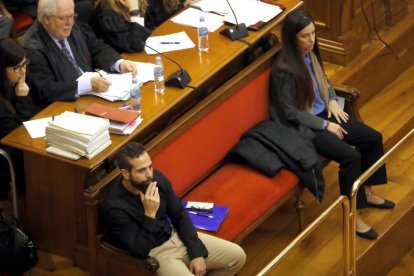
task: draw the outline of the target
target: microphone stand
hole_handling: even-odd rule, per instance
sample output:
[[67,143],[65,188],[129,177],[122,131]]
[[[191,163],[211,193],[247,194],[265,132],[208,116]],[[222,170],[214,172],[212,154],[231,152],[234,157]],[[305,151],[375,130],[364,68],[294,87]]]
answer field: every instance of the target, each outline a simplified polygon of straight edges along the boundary
[[244,23],[238,24],[237,16],[236,15],[229,1],[230,0],[226,0],[234,16],[236,23],[236,25],[230,27],[222,30],[220,33],[221,34],[229,38],[234,41],[235,40],[248,36],[248,33],[246,25]]
[[171,74],[165,81],[165,85],[167,86],[179,88],[185,88],[191,80],[191,78],[188,72],[180,66],[177,62],[170,58],[166,55],[149,46],[145,43],[144,42],[145,47],[147,47],[152,50],[164,57],[175,64],[179,67],[179,70]]

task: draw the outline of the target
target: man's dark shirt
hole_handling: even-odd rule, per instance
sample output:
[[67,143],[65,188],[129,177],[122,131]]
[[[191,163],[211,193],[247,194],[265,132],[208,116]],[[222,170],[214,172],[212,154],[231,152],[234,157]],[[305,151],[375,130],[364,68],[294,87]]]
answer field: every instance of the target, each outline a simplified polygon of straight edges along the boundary
[[102,222],[111,244],[129,251],[135,256],[141,258],[147,257],[152,249],[161,245],[171,237],[172,227],[166,216],[170,218],[174,228],[187,248],[188,253],[190,260],[199,257],[207,257],[208,252],[205,246],[198,237],[195,229],[187,213],[181,204],[180,200],[173,190],[169,181],[161,172],[154,170],[154,178],[157,183],[158,190],[160,195],[160,205],[155,220],[144,215],[145,211],[140,197],[126,190],[122,183],[122,177],[113,181],[111,189],[102,205],[101,213],[102,217]]

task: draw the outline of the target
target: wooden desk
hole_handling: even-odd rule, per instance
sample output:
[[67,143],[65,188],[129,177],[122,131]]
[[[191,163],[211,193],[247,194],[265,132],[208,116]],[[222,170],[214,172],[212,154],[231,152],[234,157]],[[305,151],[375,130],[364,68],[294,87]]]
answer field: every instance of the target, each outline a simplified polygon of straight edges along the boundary
[[[248,48],[247,44],[237,41],[232,42],[217,32],[209,34],[210,48],[209,53],[199,53],[197,48],[167,53],[167,55],[175,60],[188,71],[192,79],[189,85],[197,87],[195,91],[191,88],[180,89],[172,88],[166,88],[164,94],[157,94],[153,92],[153,83],[144,84],[142,91],[143,122],[130,136],[111,135],[112,145],[90,161],[84,158],[74,161],[62,158],[45,152],[46,142],[44,138],[31,139],[24,127],[20,127],[3,139],[1,143],[24,150],[26,182],[27,219],[26,223],[40,249],[72,259],[75,265],[86,268],[88,255],[87,248],[86,223],[84,204],[82,197],[83,192],[88,186],[88,182],[96,171],[100,172],[105,163],[118,149],[131,140],[145,143],[157,133],[206,95],[210,93],[243,68],[246,52]],[[120,102],[110,103],[96,97],[80,97],[76,102],[55,102],[40,112],[35,118],[39,118],[57,115],[66,110],[74,110],[75,106],[81,113],[93,102],[99,102],[116,106],[121,106]],[[253,45],[265,34],[278,29],[281,21],[288,11],[298,8],[302,2],[298,0],[279,1],[287,6],[287,10],[263,27],[259,32],[249,32],[249,36],[244,39]],[[185,30],[192,40],[196,42],[196,29],[177,25],[168,21],[154,31],[154,35],[170,33]],[[122,55],[127,59],[153,62],[155,56],[148,56],[144,53]],[[174,64],[164,59],[166,77],[178,69]]]

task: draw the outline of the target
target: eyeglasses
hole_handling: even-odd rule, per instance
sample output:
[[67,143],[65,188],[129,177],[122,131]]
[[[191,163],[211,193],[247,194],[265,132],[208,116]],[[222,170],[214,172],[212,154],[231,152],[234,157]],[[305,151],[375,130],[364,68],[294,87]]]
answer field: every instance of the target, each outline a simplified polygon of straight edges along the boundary
[[24,68],[31,62],[29,61],[31,60],[27,59],[26,60],[24,63],[13,67],[14,72],[17,73],[21,72],[23,69]]
[[74,15],[66,16],[56,16],[54,15],[52,16],[66,23],[72,20],[75,21],[78,16],[78,14],[72,14]]

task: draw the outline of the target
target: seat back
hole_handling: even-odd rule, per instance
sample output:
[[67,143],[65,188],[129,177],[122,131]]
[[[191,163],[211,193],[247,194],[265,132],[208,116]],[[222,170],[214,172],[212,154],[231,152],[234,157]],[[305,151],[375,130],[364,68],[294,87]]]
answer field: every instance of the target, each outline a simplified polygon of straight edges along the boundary
[[17,219],[19,219],[17,204],[17,200],[16,183],[15,171],[14,168],[13,163],[10,156],[9,155],[5,150],[1,149],[0,150],[0,156],[2,156],[6,161],[8,165],[8,167],[10,171],[10,179],[11,177],[10,185],[12,193],[13,214],[13,216]]
[[198,104],[150,142],[147,147],[155,167],[162,171],[170,180],[177,194],[181,196],[197,184],[212,171],[217,168],[230,150],[239,140],[242,134],[254,125],[268,117],[269,109],[269,81],[271,60],[268,56],[263,62],[258,61],[241,72],[234,78]]
[[89,272],[91,276],[114,275],[153,275],[159,266],[158,262],[155,258],[151,257],[144,260],[133,257],[126,251],[111,245],[104,240],[99,221],[99,209],[101,204],[105,198],[108,191],[113,180],[120,175],[119,169],[115,169],[93,186],[89,186],[84,192],[84,196],[86,208],[86,214],[89,256]]

